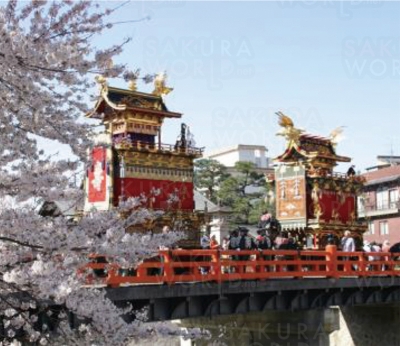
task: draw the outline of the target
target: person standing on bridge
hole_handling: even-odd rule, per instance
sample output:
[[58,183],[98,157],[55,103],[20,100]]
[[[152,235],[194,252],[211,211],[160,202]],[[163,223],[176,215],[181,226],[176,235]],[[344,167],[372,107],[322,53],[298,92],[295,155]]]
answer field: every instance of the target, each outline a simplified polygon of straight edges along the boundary
[[[253,250],[257,248],[256,244],[252,236],[249,236],[249,231],[247,228],[243,227],[239,227],[239,235],[240,233],[239,242],[239,247],[240,251],[242,251]],[[239,255],[239,261],[249,261],[251,256],[248,254],[246,255]],[[245,273],[247,271],[247,267],[245,265],[244,270]]]
[[260,229],[265,229],[269,228],[271,221],[271,214],[267,211],[269,210],[265,210],[263,214],[261,216],[259,221],[258,226]]
[[[355,250],[355,242],[353,238],[351,237],[351,233],[348,229],[344,232],[344,236],[341,240],[341,247],[343,252],[354,252]],[[357,270],[357,266],[355,265],[348,267],[347,270],[348,270],[351,268]],[[343,260],[347,261],[352,259],[350,258],[352,257],[343,257]],[[345,267],[346,269],[346,264]]]
[[229,250],[238,250],[239,248],[239,241],[240,243],[239,233],[238,229],[235,229],[230,232],[228,247]]
[[216,235],[215,234],[211,236],[210,243],[210,248],[214,250],[216,250],[220,248],[220,246],[216,238]]
[[[258,250],[262,251],[265,250],[270,250],[272,247],[271,239],[269,237],[266,233],[265,229],[258,229],[257,232],[256,243]],[[263,260],[266,261],[272,260],[270,255],[264,255],[264,254],[259,257]],[[269,266],[265,266],[263,271],[269,271]]]
[[205,232],[202,236],[200,240],[200,245],[202,249],[210,249],[210,241],[209,232],[205,231]]
[[347,229],[344,233],[344,237],[341,239],[341,243],[342,251],[345,252],[354,252],[355,250],[355,244],[354,240],[351,236],[351,232],[348,230]]
[[384,240],[382,247],[382,252],[388,252],[386,253],[390,252],[390,249],[391,245],[389,240]]
[[239,238],[239,246],[240,250],[253,250],[257,248],[256,244],[253,238],[254,237],[249,236],[249,231],[248,229],[244,227],[240,227],[239,230],[240,237]]
[[[230,232],[228,244],[228,250],[240,250],[239,245],[240,240],[239,235],[239,230],[237,229],[235,229],[231,231]],[[228,271],[232,272],[236,272],[237,270],[237,268],[233,266],[234,267],[228,268]],[[235,255],[233,255],[231,259],[235,261],[239,260],[239,256]]]
[[265,229],[260,229],[258,230],[257,231],[256,244],[258,249],[261,250],[268,250],[272,248],[271,240],[270,239],[266,233]]
[[[368,253],[372,252],[372,247],[369,241],[365,239],[364,238],[363,244],[363,248],[362,248],[365,253]],[[374,257],[372,256],[367,256],[368,261],[370,262],[374,260]],[[370,264],[366,266],[366,270],[371,270],[372,268],[371,264]]]
[[[210,249],[210,238],[209,233],[210,235],[210,230],[208,229],[206,229],[200,240],[200,244],[201,248],[205,250]],[[209,268],[207,267],[200,267],[200,273],[203,275],[207,274],[209,272]],[[209,257],[207,256],[201,256],[200,259],[200,261],[209,261]]]
[[[387,240],[384,240],[382,247],[382,252],[387,253],[389,253],[391,245],[390,246],[390,241],[386,239]],[[383,265],[382,266],[382,270],[385,270],[389,269],[389,266],[385,264]],[[389,256],[386,256],[382,259],[386,262],[388,262],[390,258]]]

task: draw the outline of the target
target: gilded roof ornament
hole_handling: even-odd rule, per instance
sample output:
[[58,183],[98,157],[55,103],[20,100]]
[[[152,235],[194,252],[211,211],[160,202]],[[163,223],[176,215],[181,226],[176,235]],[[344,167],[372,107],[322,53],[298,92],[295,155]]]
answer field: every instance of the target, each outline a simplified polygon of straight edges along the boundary
[[96,82],[99,84],[100,92],[101,97],[102,97],[111,108],[118,110],[125,110],[127,106],[123,105],[118,105],[114,103],[109,99],[108,94],[109,91],[108,86],[107,79],[102,75],[100,75],[95,77]]
[[297,143],[299,140],[300,135],[304,132],[304,130],[295,128],[292,119],[281,112],[280,111],[276,113],[278,115],[279,119],[279,124],[283,129],[276,134],[282,136],[289,142],[293,141],[293,142]]
[[137,89],[137,84],[135,79],[133,79],[128,82],[128,86],[129,90],[134,91],[138,90]]
[[98,83],[101,94],[104,91],[108,92],[108,85],[107,80],[103,75],[99,75],[95,77],[95,81]]
[[333,145],[336,146],[340,141],[344,139],[343,133],[344,129],[344,126],[340,126],[331,131],[331,132],[328,137]]
[[157,96],[160,96],[169,94],[173,89],[174,88],[167,87],[166,84],[167,75],[166,72],[158,73],[154,80],[154,89],[152,93]]

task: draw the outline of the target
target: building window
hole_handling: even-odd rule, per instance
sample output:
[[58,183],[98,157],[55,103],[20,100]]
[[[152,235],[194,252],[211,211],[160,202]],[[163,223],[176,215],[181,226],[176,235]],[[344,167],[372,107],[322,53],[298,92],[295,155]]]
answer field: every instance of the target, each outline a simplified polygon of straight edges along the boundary
[[375,229],[373,220],[372,222],[371,220],[368,224],[368,234],[373,235],[375,234]]
[[399,190],[397,189],[391,189],[393,190],[389,190],[389,198],[390,208],[396,208],[398,204],[399,200]]
[[358,212],[364,212],[364,201],[365,201],[363,197],[362,196],[358,196],[357,199],[357,206]]
[[377,210],[379,210],[386,209],[388,206],[388,190],[380,190],[382,191],[377,191],[376,196],[376,200],[377,206],[376,204]]
[[381,221],[380,223],[379,221],[380,235],[387,235],[389,234],[389,230],[388,223],[387,221]]

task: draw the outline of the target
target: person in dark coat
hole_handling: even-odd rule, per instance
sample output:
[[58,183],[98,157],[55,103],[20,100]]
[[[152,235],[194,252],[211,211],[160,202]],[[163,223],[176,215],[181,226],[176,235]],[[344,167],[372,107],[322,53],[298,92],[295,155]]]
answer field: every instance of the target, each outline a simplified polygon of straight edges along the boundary
[[392,253],[400,253],[400,242],[399,242],[397,243],[396,243],[390,247],[389,252]]
[[355,176],[356,174],[355,169],[354,171],[355,166],[353,164],[348,170],[347,172],[347,176],[350,177]]
[[257,230],[256,244],[258,249],[261,250],[266,250],[271,249],[271,241],[266,232],[264,229],[261,229]]
[[239,242],[240,240],[239,235],[239,231],[236,229],[231,231],[230,232],[228,245],[228,249],[231,250],[235,250],[239,249]]
[[269,228],[271,221],[271,214],[267,211],[269,210],[265,210],[263,214],[261,216],[258,225],[259,228],[264,229]]
[[[248,235],[249,231],[247,228],[243,227],[239,227],[239,249],[242,250],[252,250],[256,249],[256,244],[253,238],[254,237],[252,237]],[[240,255],[238,260],[245,261],[246,261],[250,259],[250,255]]]
[[[398,254],[400,253],[400,242],[396,243],[390,247],[389,252],[392,254]],[[393,257],[393,255],[392,255],[392,259],[397,260],[400,258],[400,256],[397,256]]]

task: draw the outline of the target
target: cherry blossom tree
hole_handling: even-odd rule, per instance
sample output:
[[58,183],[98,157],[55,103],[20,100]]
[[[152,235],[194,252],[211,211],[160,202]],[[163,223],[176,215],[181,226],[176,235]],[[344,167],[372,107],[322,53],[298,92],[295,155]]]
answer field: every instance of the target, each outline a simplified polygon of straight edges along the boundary
[[[20,2],[12,0],[0,8],[0,257],[0,345],[16,345],[28,343],[59,345],[123,345],[136,338],[161,334],[182,333],[177,329],[165,324],[143,324],[138,317],[133,323],[126,323],[122,317],[128,310],[115,307],[106,297],[104,291],[86,287],[79,270],[87,263],[89,254],[98,253],[111,257],[122,266],[133,266],[156,253],[161,244],[168,246],[178,240],[181,235],[172,232],[168,235],[146,235],[126,234],[126,228],[154,216],[148,211],[140,208],[140,199],[131,199],[121,204],[119,209],[83,216],[79,222],[72,224],[62,216],[51,218],[38,216],[35,203],[45,200],[52,201],[66,196],[79,200],[83,193],[76,189],[70,174],[76,170],[79,162],[84,162],[87,149],[91,144],[87,137],[92,131],[91,127],[79,120],[87,110],[83,97],[91,89],[95,74],[107,77],[138,78],[137,71],[128,71],[125,66],[112,64],[112,58],[120,52],[128,39],[102,50],[95,47],[92,42],[93,37],[113,28],[108,18],[117,8],[106,10],[87,1],[48,2],[44,1]],[[77,159],[68,161],[49,156],[38,144],[39,137],[68,145]],[[72,312],[83,321],[79,328],[70,328],[67,312]],[[121,219],[121,212],[128,216]],[[37,323],[46,320],[50,323]]]

